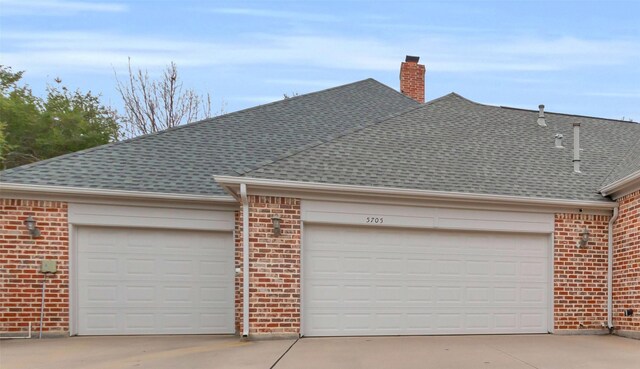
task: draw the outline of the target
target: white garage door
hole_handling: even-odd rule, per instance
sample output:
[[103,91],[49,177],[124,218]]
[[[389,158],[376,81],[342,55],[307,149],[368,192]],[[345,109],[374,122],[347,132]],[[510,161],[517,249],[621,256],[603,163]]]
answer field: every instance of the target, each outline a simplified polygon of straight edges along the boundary
[[78,294],[78,334],[91,335],[147,334],[205,334],[234,332],[234,251],[231,233],[153,229],[79,227],[77,234],[78,251],[77,260]]
[[549,236],[541,234],[409,230],[389,228],[367,228],[314,225],[306,225],[303,249],[303,334],[310,336],[371,335],[532,333],[548,333],[549,297],[548,258]]

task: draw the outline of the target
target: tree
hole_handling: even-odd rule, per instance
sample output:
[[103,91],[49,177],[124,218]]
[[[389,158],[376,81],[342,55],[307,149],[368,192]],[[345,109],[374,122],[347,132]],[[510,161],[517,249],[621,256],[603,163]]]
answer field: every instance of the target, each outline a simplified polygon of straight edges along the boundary
[[200,95],[193,90],[183,88],[183,84],[179,78],[177,66],[173,61],[167,66],[159,80],[152,80],[149,76],[148,71],[140,69],[133,70],[129,58],[128,79],[124,82],[120,81],[116,72],[117,89],[122,98],[125,111],[124,122],[125,134],[131,137],[155,132],[193,121],[204,119],[212,116],[210,94]]
[[38,161],[108,143],[118,139],[119,128],[116,112],[112,109],[101,104],[99,97],[90,92],[84,93],[79,90],[70,92],[59,79],[55,79],[55,85],[47,87],[46,98],[35,97],[28,86],[19,84],[24,72],[13,72],[10,67],[0,66],[0,125],[4,130],[4,142],[0,150],[1,164],[5,169]]

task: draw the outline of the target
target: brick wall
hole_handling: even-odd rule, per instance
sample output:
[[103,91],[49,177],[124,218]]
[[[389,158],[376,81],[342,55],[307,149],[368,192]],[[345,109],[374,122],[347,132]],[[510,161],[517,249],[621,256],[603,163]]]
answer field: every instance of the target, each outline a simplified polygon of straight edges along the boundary
[[[249,196],[250,240],[250,310],[249,315],[250,335],[254,336],[271,334],[276,335],[298,334],[300,327],[300,246],[301,228],[299,199],[261,196]],[[236,327],[240,333],[242,330],[242,276],[236,276]],[[236,266],[242,266],[242,215],[239,211],[236,218]],[[272,218],[277,215],[282,219],[282,234],[274,237]]]
[[[556,214],[555,218],[554,245],[554,328],[558,330],[603,329],[602,324],[607,322],[607,280],[608,258],[608,226],[609,216],[578,214]],[[577,243],[585,226],[590,230],[590,240],[586,248],[578,248]]]
[[[614,225],[614,266],[613,271],[614,275],[613,282],[613,323],[616,330],[640,332],[640,190],[619,199],[619,216]],[[627,317],[623,315],[623,309],[634,309],[634,315]]]
[[[62,202],[10,199],[0,199],[0,227],[2,231],[0,235],[0,333],[17,332],[26,332],[29,321],[36,332],[39,328],[43,274],[39,273],[41,259],[53,259],[57,261],[58,274],[47,277],[43,332],[68,332],[69,302],[68,279],[68,237],[67,204]],[[30,215],[35,219],[42,236],[32,239],[23,221]]]

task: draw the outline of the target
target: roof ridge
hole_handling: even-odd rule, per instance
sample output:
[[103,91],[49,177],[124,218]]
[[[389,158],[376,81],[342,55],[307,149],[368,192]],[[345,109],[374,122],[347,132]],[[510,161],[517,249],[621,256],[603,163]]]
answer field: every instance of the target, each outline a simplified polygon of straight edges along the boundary
[[[494,105],[482,103],[477,102],[469,99],[455,92],[452,92],[444,96],[453,95],[466,101],[480,106],[487,107],[515,110],[538,113],[538,110],[522,108],[514,107],[499,105]],[[575,114],[555,112],[549,111],[545,111],[545,114],[549,114],[560,115],[564,116],[585,118],[618,122],[624,123],[639,124],[640,126],[640,122],[629,121],[620,119],[609,118],[593,116]]]
[[425,104],[423,103],[417,102],[417,101],[401,92],[381,82],[376,80],[373,78],[369,78],[365,80],[370,80],[390,90],[406,99],[411,101],[417,104]]
[[441,100],[455,95],[460,96],[454,93],[451,93],[421,104],[419,102],[418,105],[373,121],[366,124],[357,126],[352,128],[324,138],[298,148],[290,150],[272,159],[269,159],[259,163],[252,167],[235,169],[235,172],[242,176],[249,173],[257,170],[265,166],[298,154],[313,148],[333,141],[343,137],[363,130],[372,126],[419,109],[425,108]]
[[335,90],[353,86],[368,81],[373,81],[391,90],[395,90],[372,78],[365,79],[304,94],[255,106],[221,115],[216,116],[167,128],[163,130],[129,138],[125,140],[112,142],[97,146],[65,154],[39,161],[0,171],[0,174],[11,174],[55,161],[77,156],[83,155],[87,153],[112,147],[118,145],[146,139],[151,137],[155,137],[165,133],[205,123],[210,123],[223,118],[234,116],[238,114],[281,103],[299,99]]
[[611,169],[604,177],[603,181],[599,184],[601,188],[614,182],[616,181],[610,182],[610,177],[618,167],[620,167],[627,158],[630,157],[637,145],[640,145],[640,138],[637,139],[634,144],[630,145],[629,149],[626,151],[624,155],[622,155],[620,161],[614,166]]
[[[564,113],[546,111],[545,109],[545,114],[550,114],[566,116],[571,117],[588,118],[589,119],[604,120],[622,123],[639,124],[640,127],[640,123],[636,122],[619,119],[601,117],[584,115]],[[521,108],[505,106],[495,106],[493,107],[498,107],[504,109],[524,111],[538,113],[538,110],[536,110]],[[492,106],[494,105],[490,105],[480,104],[487,106]]]

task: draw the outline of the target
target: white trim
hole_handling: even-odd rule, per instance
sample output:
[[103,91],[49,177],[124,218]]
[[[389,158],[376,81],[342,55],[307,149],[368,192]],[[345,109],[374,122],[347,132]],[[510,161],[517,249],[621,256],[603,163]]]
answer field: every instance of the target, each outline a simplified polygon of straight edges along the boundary
[[41,185],[33,185],[9,183],[0,183],[0,191],[4,192],[9,191],[19,193],[55,194],[98,197],[129,198],[134,199],[154,199],[193,202],[220,203],[238,203],[232,196],[197,195],[155,192],[145,192],[105,189],[82,188],[76,187],[47,186]]
[[426,199],[497,204],[538,205],[545,206],[612,210],[616,206],[615,202],[542,198],[536,198],[516,196],[487,194],[477,194],[453,192],[393,188],[321,183],[276,180],[226,176],[213,176],[216,181],[233,194],[236,185],[244,184],[269,188],[286,188],[290,190],[326,192],[362,195],[373,195],[391,197],[406,197]]
[[629,175],[610,184],[604,186],[600,189],[600,193],[605,196],[616,194],[619,197],[623,196],[616,193],[618,193],[623,191],[634,192],[630,189],[636,185],[640,185],[640,183],[635,183],[636,181],[640,182],[640,171],[637,171]]
[[227,210],[184,209],[176,207],[158,207],[88,204],[68,202],[68,223],[76,225],[101,226],[136,228],[151,228],[214,231],[231,231],[235,228],[234,212]]
[[[319,201],[306,199],[301,201],[301,220],[311,223],[328,224],[339,224],[380,228],[391,227],[482,231],[550,234],[554,229],[554,213],[535,213],[520,211],[505,211],[466,209],[454,209],[431,206],[410,206],[367,204],[348,202]],[[381,223],[367,223],[367,218],[379,219]]]

